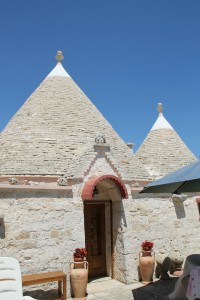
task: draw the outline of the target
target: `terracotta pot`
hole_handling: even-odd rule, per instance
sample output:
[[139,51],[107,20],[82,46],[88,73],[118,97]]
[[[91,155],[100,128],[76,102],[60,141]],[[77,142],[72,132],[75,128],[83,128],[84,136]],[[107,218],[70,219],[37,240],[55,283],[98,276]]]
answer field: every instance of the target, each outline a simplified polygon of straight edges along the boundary
[[84,268],[84,258],[78,257],[74,257],[74,267],[73,268],[75,269],[80,268]]
[[84,261],[84,258],[82,257],[74,257],[74,261],[77,262]]
[[87,261],[84,261],[80,262],[74,262],[70,263],[70,278],[72,290],[73,290],[74,298],[75,299],[81,300],[86,299],[86,294],[88,279],[88,263]]
[[145,284],[147,284],[153,281],[153,276],[155,265],[155,254],[153,250],[147,251],[141,250],[139,253],[139,268],[142,279],[142,283]]

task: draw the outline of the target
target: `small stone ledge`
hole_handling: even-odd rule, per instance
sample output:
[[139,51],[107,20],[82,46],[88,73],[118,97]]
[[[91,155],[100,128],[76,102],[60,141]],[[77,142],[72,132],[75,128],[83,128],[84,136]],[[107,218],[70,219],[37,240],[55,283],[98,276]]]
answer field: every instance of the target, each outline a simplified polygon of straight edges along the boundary
[[[143,190],[143,187],[153,181],[148,180],[150,181],[144,180],[146,181],[142,180],[134,180],[130,182],[129,183],[131,187],[131,191],[139,191],[139,192]],[[126,181],[125,182],[126,184]]]
[[2,184],[7,183],[17,185],[29,185],[29,181],[30,182],[52,183],[56,182],[60,176],[40,176],[28,175],[24,176],[20,175],[8,175],[4,176],[0,176],[0,184]]
[[22,184],[14,185],[3,183],[4,184],[0,184],[0,190],[34,190],[50,190],[61,191],[59,190],[71,191],[72,189],[72,187],[66,186],[61,186],[50,184],[46,184],[30,185],[26,185]]
[[78,176],[76,177],[75,175],[74,177],[70,177],[66,178],[68,179],[68,184],[70,185],[78,183],[82,183],[84,180],[84,176],[82,177]]
[[153,199],[158,199],[162,201],[166,201],[166,199],[170,201],[171,201],[171,195],[169,194],[156,193],[152,194],[154,193],[139,193],[139,191],[135,192],[137,191],[131,191],[132,195],[133,198],[142,199],[150,200],[151,201]]
[[101,144],[95,144],[94,147],[94,151],[98,153],[104,153],[105,155],[106,152],[110,152],[110,146],[107,144],[99,143]]
[[144,189],[141,187],[137,187],[139,188],[131,188],[131,192],[134,193],[138,193],[142,191]]

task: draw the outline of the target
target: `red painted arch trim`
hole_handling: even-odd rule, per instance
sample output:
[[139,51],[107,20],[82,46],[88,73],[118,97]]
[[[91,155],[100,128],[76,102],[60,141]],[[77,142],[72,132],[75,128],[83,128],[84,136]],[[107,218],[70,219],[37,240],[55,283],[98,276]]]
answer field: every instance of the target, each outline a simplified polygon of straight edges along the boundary
[[97,177],[96,177],[89,180],[85,185],[82,191],[82,200],[94,200],[93,193],[95,186],[101,181],[106,179],[110,179],[111,180],[116,184],[120,191],[121,195],[123,199],[127,199],[128,197],[128,193],[126,188],[123,182],[117,177],[113,175],[105,175]]

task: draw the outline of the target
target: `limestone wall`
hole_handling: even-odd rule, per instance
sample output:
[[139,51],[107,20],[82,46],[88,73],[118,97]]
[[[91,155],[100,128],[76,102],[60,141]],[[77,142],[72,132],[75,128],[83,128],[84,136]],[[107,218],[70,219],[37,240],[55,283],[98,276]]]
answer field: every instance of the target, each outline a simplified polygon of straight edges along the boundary
[[[8,191],[0,193],[0,201],[1,215],[3,212],[5,225],[5,238],[0,240],[0,250],[1,256],[12,256],[19,260],[23,274],[27,274],[47,271],[62,270],[67,273],[69,280],[69,264],[72,260],[72,256],[74,249],[85,245],[83,202],[78,195],[73,198],[70,192],[54,192],[30,191],[28,192],[18,191],[14,193]],[[114,258],[114,277],[119,280],[128,284],[138,280],[138,253],[142,242],[146,239],[153,241],[155,244],[155,253],[157,253],[162,249],[169,255],[172,250],[179,249],[184,257],[192,253],[199,253],[200,236],[199,233],[199,213],[195,197],[187,198],[184,202],[178,201],[174,201],[170,198],[164,197],[157,197],[134,194],[129,198],[121,201],[113,201],[113,236]],[[75,186],[74,190],[78,193],[81,189],[82,184]],[[69,286],[68,281],[68,293],[70,293]]]
[[133,199],[125,200],[123,202],[123,209],[125,212],[125,218],[121,223],[121,230],[123,234],[125,261],[126,282],[130,283],[138,279],[137,267],[138,265],[138,254],[142,241],[149,240],[155,243],[155,256],[160,250],[164,250],[169,255],[175,250],[179,250],[181,254],[185,257],[190,254],[195,253],[199,253],[200,236],[199,231],[200,226],[199,219],[199,213],[196,201],[196,197],[192,197],[188,198],[183,202],[164,197],[160,198],[149,195],[144,198],[145,196],[133,195]]
[[[83,202],[79,199],[73,200],[69,194],[62,193],[57,194],[53,193],[31,192],[27,193],[19,192],[14,195],[9,192],[4,192],[0,197],[0,205],[1,211],[4,215],[5,229],[5,239],[0,239],[0,256],[9,256],[17,258],[20,262],[22,274],[38,273],[48,271],[55,271],[62,270],[69,275],[69,265],[73,258],[74,249],[78,247],[84,247],[85,243],[83,211]],[[68,281],[68,293],[70,292]]]

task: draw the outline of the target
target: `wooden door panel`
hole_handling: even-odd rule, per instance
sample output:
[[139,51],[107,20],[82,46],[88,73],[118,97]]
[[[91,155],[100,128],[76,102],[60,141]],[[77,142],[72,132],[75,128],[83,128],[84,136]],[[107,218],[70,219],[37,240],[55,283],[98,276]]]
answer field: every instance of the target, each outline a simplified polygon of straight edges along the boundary
[[86,244],[88,255],[87,259],[89,263],[89,276],[94,276],[105,275],[106,271],[106,263],[105,240],[105,204],[85,204],[85,228],[86,240]]

